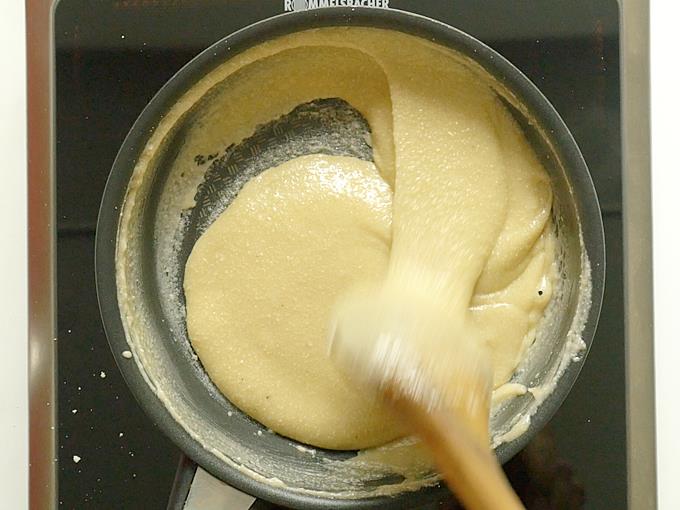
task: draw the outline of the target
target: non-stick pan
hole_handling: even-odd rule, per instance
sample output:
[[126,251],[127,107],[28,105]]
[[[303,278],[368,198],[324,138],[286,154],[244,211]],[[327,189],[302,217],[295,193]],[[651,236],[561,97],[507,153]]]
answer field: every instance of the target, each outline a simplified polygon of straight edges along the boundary
[[[521,126],[551,177],[554,194],[553,217],[559,240],[560,289],[550,306],[552,316],[513,379],[543,390],[544,399],[530,394],[512,400],[492,416],[498,459],[508,461],[550,419],[569,391],[582,366],[596,327],[604,284],[604,241],[600,209],[590,175],[575,141],[551,104],[522,73],[492,49],[461,31],[428,18],[394,10],[330,8],[282,15],[256,23],[223,39],[201,53],[173,77],[148,104],[129,133],[115,161],[101,203],[96,242],[96,278],[101,313],[111,348],[130,388],[151,418],[187,455],[207,471],[232,486],[266,500],[294,508],[410,508],[442,498],[446,490],[436,484],[410,491],[399,490],[402,477],[386,474],[370,479],[336,469],[357,453],[318,450],[312,457],[294,441],[270,432],[232,406],[211,383],[189,345],[184,321],[183,266],[194,242],[247,179],[264,170],[260,160],[264,151],[272,162],[314,151],[371,159],[371,147],[343,142],[357,131],[344,131],[344,123],[366,123],[351,106],[334,98],[319,98],[262,127],[236,146],[215,148],[215,152],[197,156],[196,163],[207,170],[196,195],[196,205],[175,214],[164,205],[169,194],[179,192],[171,186],[172,161],[189,125],[200,121],[203,107],[211,101],[208,93],[185,111],[177,112],[176,105],[201,79],[225,61],[262,42],[297,31],[328,26],[364,26],[401,31],[446,46],[475,61],[508,94],[499,94]],[[337,122],[322,121],[329,111]],[[291,149],[290,140],[306,142]]]

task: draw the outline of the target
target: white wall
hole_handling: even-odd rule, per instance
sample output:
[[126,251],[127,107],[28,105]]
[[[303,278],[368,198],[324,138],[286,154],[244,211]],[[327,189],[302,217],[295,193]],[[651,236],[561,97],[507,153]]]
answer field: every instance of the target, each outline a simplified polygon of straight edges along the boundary
[[680,450],[680,380],[677,374],[680,369],[680,289],[680,241],[680,159],[677,152],[680,147],[680,100],[680,71],[678,67],[680,4],[674,0],[651,0],[651,24],[652,172],[654,259],[654,310],[657,413],[657,437],[659,504],[661,510],[677,509],[680,501],[680,471],[678,457]]
[[28,461],[27,356],[26,225],[26,170],[25,61],[24,9],[23,0],[4,0],[0,17],[0,46],[3,50],[0,75],[0,458],[0,507],[19,510],[28,506],[27,465]]

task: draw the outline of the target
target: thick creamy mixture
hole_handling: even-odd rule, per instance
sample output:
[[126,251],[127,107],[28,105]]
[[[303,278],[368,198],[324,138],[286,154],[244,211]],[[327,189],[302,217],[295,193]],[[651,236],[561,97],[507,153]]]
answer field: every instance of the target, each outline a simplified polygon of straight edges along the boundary
[[351,158],[310,154],[266,171],[246,184],[233,202],[197,242],[187,264],[184,283],[189,337],[208,374],[222,392],[245,412],[277,432],[309,444],[336,449],[361,448],[382,444],[403,434],[397,422],[327,357],[326,339],[330,310],[338,298],[355,286],[387,279],[405,290],[415,286],[447,303],[465,335],[486,348],[492,360],[498,398],[523,392],[507,383],[535,335],[534,330],[551,296],[554,242],[550,217],[552,194],[548,178],[517,125],[488,85],[455,54],[406,37],[375,30],[352,29],[350,39],[344,30],[320,30],[262,45],[251,61],[233,70],[220,87],[206,120],[213,133],[191,146],[225,146],[249,136],[257,125],[291,111],[299,104],[319,98],[342,98],[361,112],[371,126],[375,165]]

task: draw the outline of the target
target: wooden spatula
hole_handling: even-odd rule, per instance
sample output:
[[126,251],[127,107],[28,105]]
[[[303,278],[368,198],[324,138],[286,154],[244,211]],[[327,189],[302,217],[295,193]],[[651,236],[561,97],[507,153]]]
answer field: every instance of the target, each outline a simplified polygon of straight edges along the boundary
[[406,299],[398,294],[381,292],[355,295],[338,306],[331,334],[330,353],[352,376],[365,381],[367,387],[377,391],[404,419],[430,450],[434,460],[446,483],[468,510],[512,510],[524,508],[508,482],[489,445],[488,423],[492,382],[492,373],[487,354],[470,339],[463,338],[462,317],[456,318],[427,298]]

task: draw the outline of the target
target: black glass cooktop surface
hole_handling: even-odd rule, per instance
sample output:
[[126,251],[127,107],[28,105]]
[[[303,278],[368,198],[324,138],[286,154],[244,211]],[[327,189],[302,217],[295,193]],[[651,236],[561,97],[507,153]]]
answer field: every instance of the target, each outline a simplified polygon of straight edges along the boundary
[[[175,72],[207,46],[241,27],[284,11],[286,0],[60,0],[55,14],[56,138],[59,455],[59,506],[70,509],[162,509],[166,506],[180,452],[144,414],[131,395],[115,365],[100,320],[94,281],[94,238],[98,206],[108,173],[123,139],[146,103]],[[619,68],[619,18],[617,1],[503,0],[391,0],[388,7],[417,12],[456,26],[489,44],[520,68],[549,98],[572,131],[589,166],[602,204],[607,246],[607,282],[599,327],[587,363],[569,396],[548,426],[519,454],[505,466],[512,483],[529,509],[626,509],[626,421],[622,268],[621,171]]]

